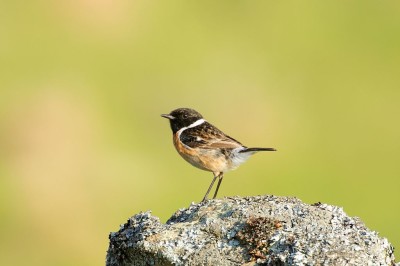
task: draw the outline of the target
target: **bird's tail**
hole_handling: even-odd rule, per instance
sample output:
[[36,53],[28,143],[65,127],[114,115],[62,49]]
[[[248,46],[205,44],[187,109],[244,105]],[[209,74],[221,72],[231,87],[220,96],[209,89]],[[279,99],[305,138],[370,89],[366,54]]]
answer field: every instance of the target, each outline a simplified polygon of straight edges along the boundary
[[265,151],[276,151],[276,149],[274,148],[246,148],[242,150],[240,150],[240,153],[252,152]]

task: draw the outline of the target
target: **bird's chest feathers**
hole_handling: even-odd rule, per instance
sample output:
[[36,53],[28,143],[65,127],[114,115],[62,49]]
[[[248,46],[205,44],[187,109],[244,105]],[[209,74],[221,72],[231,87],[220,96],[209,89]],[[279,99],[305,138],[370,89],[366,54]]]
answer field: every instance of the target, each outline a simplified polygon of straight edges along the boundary
[[180,139],[179,133],[175,134],[173,139],[174,145],[179,154],[188,162],[194,166],[203,170],[214,172],[224,172],[224,170],[228,170],[227,167],[227,162],[228,163],[226,159],[218,150],[210,149],[195,148],[191,148],[182,143]]

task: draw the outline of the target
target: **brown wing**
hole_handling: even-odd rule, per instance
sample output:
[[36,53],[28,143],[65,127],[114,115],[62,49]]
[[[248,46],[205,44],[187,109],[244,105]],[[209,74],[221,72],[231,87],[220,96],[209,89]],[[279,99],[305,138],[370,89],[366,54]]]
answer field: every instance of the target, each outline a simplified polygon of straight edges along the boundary
[[220,130],[206,121],[198,126],[184,130],[180,136],[180,138],[183,143],[191,148],[214,149],[232,149],[244,146],[241,143],[234,139],[226,135]]

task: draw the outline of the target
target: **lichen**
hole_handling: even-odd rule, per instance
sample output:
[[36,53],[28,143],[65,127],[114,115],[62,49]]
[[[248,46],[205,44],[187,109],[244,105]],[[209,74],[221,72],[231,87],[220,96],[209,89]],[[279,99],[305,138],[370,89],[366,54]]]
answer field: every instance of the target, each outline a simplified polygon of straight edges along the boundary
[[110,234],[110,241],[107,257],[107,266],[126,265],[213,265],[229,266],[246,264],[251,265],[261,264],[269,265],[395,265],[393,248],[388,241],[366,227],[359,218],[349,217],[342,208],[321,203],[310,205],[292,197],[256,196],[254,197],[232,197],[207,201],[197,204],[192,203],[188,208],[178,210],[164,225],[149,212],[140,213],[132,217],[116,232]]
[[256,261],[263,263],[266,259],[268,250],[269,240],[275,230],[278,230],[283,227],[280,221],[265,217],[258,217],[250,216],[245,223],[244,227],[236,234],[235,238],[239,240],[239,242],[247,248],[250,256],[251,256],[251,260]]

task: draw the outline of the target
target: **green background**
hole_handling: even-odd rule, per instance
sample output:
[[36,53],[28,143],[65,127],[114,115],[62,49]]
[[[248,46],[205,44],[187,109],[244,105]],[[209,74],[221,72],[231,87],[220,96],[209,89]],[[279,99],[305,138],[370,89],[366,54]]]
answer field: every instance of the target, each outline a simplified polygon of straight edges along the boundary
[[181,159],[173,147],[169,124],[159,116],[179,107],[191,107],[202,113],[206,119],[246,145],[276,147],[278,152],[258,154],[237,170],[226,174],[218,196],[271,194],[285,196],[295,196],[308,203],[321,202],[341,206],[349,215],[360,217],[368,227],[386,237],[396,247],[400,246],[399,213],[400,193],[400,5],[398,1],[309,1],[305,4],[296,1],[129,1],[105,0],[43,1],[0,1],[0,265],[104,265],[109,231],[116,231],[132,214],[150,209],[164,221],[176,210],[202,198],[213,175],[194,168]]

